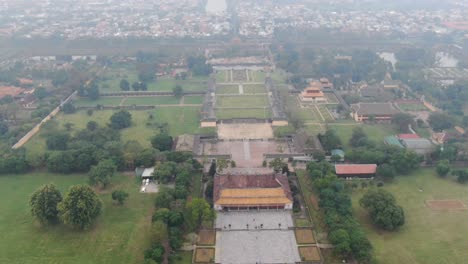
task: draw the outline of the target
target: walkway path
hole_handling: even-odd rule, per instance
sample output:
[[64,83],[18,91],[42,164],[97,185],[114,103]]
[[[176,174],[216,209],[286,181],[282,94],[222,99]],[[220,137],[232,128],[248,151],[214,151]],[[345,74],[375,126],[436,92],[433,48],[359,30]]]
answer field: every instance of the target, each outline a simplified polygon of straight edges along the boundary
[[241,84],[239,84],[239,94],[243,95],[244,93],[243,85]]

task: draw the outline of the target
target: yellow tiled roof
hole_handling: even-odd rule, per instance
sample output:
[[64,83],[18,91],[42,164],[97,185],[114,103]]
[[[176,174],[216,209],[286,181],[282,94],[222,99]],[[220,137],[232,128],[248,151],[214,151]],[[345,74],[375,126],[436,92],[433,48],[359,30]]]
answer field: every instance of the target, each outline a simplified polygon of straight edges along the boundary
[[253,188],[251,189],[225,189],[221,191],[220,199],[218,199],[215,203],[219,205],[266,205],[283,204],[292,203],[286,196],[282,188]]

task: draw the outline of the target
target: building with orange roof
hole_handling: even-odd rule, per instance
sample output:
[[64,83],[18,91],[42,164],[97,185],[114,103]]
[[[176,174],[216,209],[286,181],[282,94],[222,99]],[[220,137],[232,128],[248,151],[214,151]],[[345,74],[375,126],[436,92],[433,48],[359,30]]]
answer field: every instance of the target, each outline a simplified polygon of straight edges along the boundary
[[26,90],[24,89],[19,87],[13,86],[0,86],[0,99],[5,97],[6,96],[12,96],[13,98],[17,98]]
[[307,88],[305,88],[303,92],[299,95],[301,101],[308,102],[326,102],[327,99],[322,91],[322,85],[321,83],[316,81],[312,81]]
[[17,79],[20,85],[23,86],[32,86],[33,84],[33,80],[25,78],[19,78]]
[[233,211],[242,210],[279,209],[288,210],[292,209],[293,203],[293,199],[288,180],[286,175],[278,174],[269,174],[265,175],[216,175],[214,178],[214,186],[213,197],[215,210]]

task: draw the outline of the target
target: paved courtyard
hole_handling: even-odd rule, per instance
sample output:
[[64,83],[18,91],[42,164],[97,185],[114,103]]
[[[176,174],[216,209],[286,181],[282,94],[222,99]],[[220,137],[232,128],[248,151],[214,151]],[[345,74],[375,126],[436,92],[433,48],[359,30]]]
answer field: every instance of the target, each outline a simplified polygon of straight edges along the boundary
[[295,237],[293,230],[287,230],[294,225],[290,211],[247,211],[245,212],[220,212],[217,214],[216,227],[222,230],[217,232],[216,243],[216,254],[215,259],[216,263],[247,263],[251,264],[256,263],[295,263],[300,261],[298,250]]
[[265,139],[274,138],[272,125],[268,123],[256,123],[254,124],[220,124],[217,126],[218,130],[218,137],[221,139]]
[[299,255],[293,230],[254,230],[252,231],[227,231],[217,232],[215,262],[224,264],[231,263],[245,264],[262,263],[295,263],[301,260]]
[[223,230],[229,230],[229,225],[231,225],[230,230],[236,230],[243,229],[247,230],[247,224],[249,230],[260,229],[263,223],[263,229],[287,229],[294,226],[292,218],[290,211],[268,211],[256,211],[234,212],[218,212],[216,220],[216,228],[219,228]]

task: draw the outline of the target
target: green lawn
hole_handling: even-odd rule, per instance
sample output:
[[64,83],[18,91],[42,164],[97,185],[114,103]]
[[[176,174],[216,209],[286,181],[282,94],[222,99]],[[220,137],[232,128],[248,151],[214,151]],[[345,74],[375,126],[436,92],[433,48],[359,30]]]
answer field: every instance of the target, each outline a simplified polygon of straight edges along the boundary
[[42,185],[51,182],[55,183],[63,193],[67,191],[71,185],[83,183],[87,181],[86,175],[61,175],[41,173],[32,173],[25,175],[1,175],[0,180],[0,190],[3,198],[0,202],[0,209],[2,213],[0,219],[0,231],[2,235],[0,242],[0,263],[22,263],[27,264],[72,263],[142,263],[144,250],[149,246],[149,234],[150,220],[153,204],[153,195],[138,193],[139,187],[133,177],[123,176],[116,176],[112,181],[112,189],[125,189],[130,195],[124,206],[115,205],[111,200],[110,189],[100,194],[100,197],[103,201],[103,213],[98,219],[94,227],[84,232],[72,230],[62,225],[47,227],[42,227],[33,221],[29,211],[28,200],[32,192]]
[[185,96],[184,99],[184,104],[203,104],[203,101],[204,97],[202,96]]
[[266,96],[256,95],[254,96],[217,96],[217,106],[220,107],[232,108],[255,107],[264,107],[268,106],[268,99]]
[[219,119],[244,118],[259,118],[261,119],[266,118],[270,118],[271,114],[270,110],[267,108],[265,109],[217,109],[216,112],[216,117]]
[[131,105],[160,105],[175,104],[179,104],[180,100],[180,99],[173,96],[155,96],[151,97],[129,97],[124,101],[124,105],[128,106]]
[[398,134],[398,132],[393,125],[387,124],[372,124],[366,125],[368,124],[359,125],[361,124],[349,125],[339,125],[329,124],[330,128],[334,129],[344,145],[345,146],[349,147],[349,141],[352,135],[353,129],[358,126],[361,126],[369,138],[377,143],[382,143],[385,136],[391,135]]
[[254,71],[250,70],[249,73],[252,82],[264,82],[265,80],[266,75],[265,72],[259,71]]
[[100,97],[99,99],[95,100],[91,100],[87,98],[78,98],[73,101],[73,104],[78,107],[79,106],[93,106],[93,107],[98,105],[109,106],[119,106],[121,101],[124,98],[120,97]]
[[243,85],[244,94],[245,93],[247,94],[252,93],[265,93],[267,92],[265,86],[263,85]]
[[326,122],[334,121],[335,120],[325,105],[320,105],[318,106],[319,110],[324,118]]
[[228,71],[218,71],[217,73],[216,71],[215,79],[216,77],[216,82],[224,82],[228,81],[226,79],[226,72]]
[[374,247],[375,255],[379,263],[387,264],[400,263],[422,263],[426,264],[457,263],[465,263],[468,258],[467,244],[468,240],[467,232],[468,228],[468,210],[456,211],[433,211],[425,206],[425,201],[433,199],[460,199],[468,206],[468,185],[457,184],[453,179],[440,179],[432,169],[422,169],[412,174],[407,176],[397,177],[394,183],[387,184],[384,188],[392,193],[405,212],[405,224],[400,230],[393,232],[387,232],[378,230],[371,224],[365,211],[358,205],[358,201],[365,191],[360,189],[353,192],[353,207],[356,215],[364,227],[366,232]]
[[169,262],[171,264],[191,264],[192,262],[193,251],[179,251],[177,252],[176,252],[174,257],[172,258],[174,259]]
[[[169,129],[169,133],[173,136],[177,136],[186,133],[210,133],[213,131],[199,128],[199,119],[200,107],[160,107],[150,110],[133,110],[129,111],[132,115],[132,127],[121,130],[122,142],[133,140],[140,142],[144,146],[150,147],[150,139],[158,132],[155,128],[146,125],[149,121],[163,123],[168,123]],[[94,111],[93,116],[88,116],[86,111],[78,111],[77,113],[65,115],[61,113],[55,118],[62,129],[65,123],[70,123],[74,124],[72,132],[77,131],[86,127],[87,122],[94,121],[101,125],[109,124],[110,116],[116,111],[110,110]],[[32,155],[36,154],[43,153],[45,149],[45,138],[41,132],[32,138],[25,146]],[[149,114],[153,114],[153,120],[149,120]]]
[[422,104],[418,104],[400,103],[402,104],[398,104],[399,108],[404,111],[428,111],[428,109],[421,103]]
[[239,85],[217,85],[216,90],[216,94],[239,94]]

